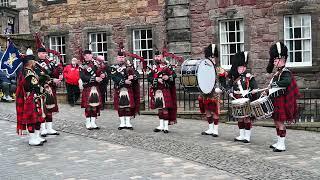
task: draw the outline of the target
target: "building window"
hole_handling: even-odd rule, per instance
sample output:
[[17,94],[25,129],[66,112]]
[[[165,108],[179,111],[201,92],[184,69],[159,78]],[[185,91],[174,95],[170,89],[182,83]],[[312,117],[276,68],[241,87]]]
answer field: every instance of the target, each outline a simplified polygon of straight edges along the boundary
[[7,7],[9,7],[9,0],[0,0],[0,6]]
[[230,20],[226,21],[221,21],[220,24],[220,63],[223,68],[230,69],[231,67],[230,63],[230,59],[234,56],[235,53],[242,51],[244,51],[244,28],[243,21],[241,20]]
[[291,15],[289,16],[285,16],[284,19],[284,37],[285,43],[288,48],[288,58],[287,65],[292,67],[293,66],[312,66],[312,53],[311,30],[311,16],[309,15]]
[[[65,64],[66,62],[66,50],[65,37],[63,36],[52,36],[49,38],[50,44],[50,49],[54,50],[60,53],[62,57],[62,63]],[[54,58],[52,57],[54,56],[49,54],[50,58]]]
[[[152,30],[150,29],[136,29],[138,30],[133,30],[133,53],[134,53],[144,58],[148,65],[153,62],[153,49]],[[134,59],[134,65],[140,72],[142,69],[140,61],[140,60]]]
[[92,52],[94,56],[100,55],[104,56],[106,62],[107,60],[107,33],[89,33],[89,48]]

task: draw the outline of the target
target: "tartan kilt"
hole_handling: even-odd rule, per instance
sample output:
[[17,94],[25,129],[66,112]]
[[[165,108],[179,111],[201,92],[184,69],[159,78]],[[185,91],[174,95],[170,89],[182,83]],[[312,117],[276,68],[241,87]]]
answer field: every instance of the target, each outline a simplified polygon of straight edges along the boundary
[[[164,103],[164,108],[173,108],[173,101],[172,96],[170,92],[170,89],[166,88],[161,89],[154,90],[153,89],[154,93],[158,90],[161,90],[162,92],[165,104]],[[150,105],[151,109],[155,109],[155,101],[154,94],[151,98]]]
[[285,102],[286,97],[284,96],[278,96],[280,97],[275,97],[273,100],[274,111],[272,115],[272,117],[275,121],[279,121],[284,122],[292,118],[290,115],[290,109],[287,109],[288,106],[286,106],[286,100]]
[[54,101],[55,106],[54,107],[49,109],[47,108],[45,108],[45,113],[48,113],[59,112],[57,101],[56,87],[54,85],[50,84],[50,86],[52,90]]
[[[129,97],[129,101],[130,107],[127,108],[134,109],[135,109],[135,104],[134,95],[132,87],[126,87],[128,86],[124,87],[127,88]],[[119,104],[120,96],[119,98],[120,90],[119,88],[115,88],[114,93],[114,108],[115,110],[119,110]]]
[[213,97],[214,98],[207,98],[199,96],[198,98],[199,102],[200,112],[204,114],[206,111],[207,110],[214,113],[214,114],[218,115],[220,111],[220,106],[219,102],[220,100]]
[[[34,124],[38,122],[42,123],[45,122],[43,117],[42,116],[42,112],[41,103],[38,101],[35,103],[33,99],[33,93],[27,97],[23,106],[23,114],[21,124],[25,125],[30,124]],[[35,111],[36,105],[41,108],[38,108],[37,111]]]
[[[86,108],[90,107],[89,104],[89,97],[91,89],[92,86],[87,86],[89,87],[84,87],[83,92],[82,90],[81,104],[81,108]],[[101,94],[99,89],[100,88],[96,86],[97,92],[98,92],[99,100],[100,103],[99,108],[101,105]]]

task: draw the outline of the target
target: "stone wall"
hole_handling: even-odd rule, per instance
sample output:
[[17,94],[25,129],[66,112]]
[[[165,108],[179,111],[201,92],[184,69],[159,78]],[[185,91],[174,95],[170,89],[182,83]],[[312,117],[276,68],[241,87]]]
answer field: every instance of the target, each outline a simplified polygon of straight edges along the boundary
[[108,33],[108,59],[113,60],[118,48],[118,42],[124,42],[125,48],[131,51],[132,30],[138,28],[152,28],[153,32],[153,43],[161,49],[166,38],[165,27],[164,10],[165,4],[164,0],[120,0],[122,1],[112,0],[107,1],[103,0],[71,0],[65,1],[63,0],[57,1],[57,4],[49,4],[45,1],[39,0],[29,0],[30,18],[31,25],[30,27],[32,33],[39,31],[45,36],[62,34],[66,36],[67,51],[67,59],[71,60],[71,57],[77,55],[77,51],[78,47],[83,47],[88,48],[88,33],[102,31]]
[[302,68],[291,68],[295,73],[298,80],[298,85],[303,88],[320,88],[320,61],[320,54],[318,50],[320,46],[319,24],[320,20],[320,6],[318,1],[294,1],[274,0],[270,1],[252,0],[194,0],[190,2],[190,9],[192,56],[196,57],[203,56],[203,48],[211,43],[219,44],[219,21],[233,19],[243,19],[244,23],[244,49],[250,52],[249,66],[252,66],[252,71],[255,75],[261,87],[265,87],[270,76],[265,73],[265,68],[267,65],[269,56],[268,51],[271,44],[284,39],[283,31],[283,16],[293,14],[310,14],[312,21],[312,67]]

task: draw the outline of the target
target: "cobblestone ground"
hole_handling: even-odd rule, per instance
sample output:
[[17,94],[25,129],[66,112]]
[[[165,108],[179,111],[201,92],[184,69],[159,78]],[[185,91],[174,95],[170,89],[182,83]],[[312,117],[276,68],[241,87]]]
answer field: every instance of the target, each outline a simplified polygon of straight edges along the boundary
[[[131,131],[124,130],[120,131],[117,130],[119,122],[116,112],[111,110],[105,110],[97,121],[101,128],[100,130],[91,131],[85,130],[84,123],[83,110],[77,106],[72,108],[67,105],[61,105],[60,112],[54,116],[56,129],[78,137],[77,135],[89,137],[115,144],[125,145],[131,147],[157,152],[180,158],[185,159],[225,171],[240,177],[251,179],[319,179],[320,175],[320,134],[315,132],[311,132],[292,130],[287,130],[287,151],[282,153],[273,153],[269,147],[275,138],[275,130],[270,128],[258,127],[253,127],[252,140],[251,144],[245,144],[233,142],[233,138],[238,135],[237,126],[221,124],[219,133],[220,137],[216,138],[208,136],[201,136],[199,133],[207,128],[207,122],[196,120],[178,119],[178,123],[170,128],[170,134],[156,133],[152,132],[153,128],[158,126],[158,118],[151,116],[138,116],[133,122],[135,130]],[[0,119],[14,121],[15,119],[15,113],[14,104],[2,104],[0,106]],[[8,132],[14,133],[14,128]],[[69,135],[61,135],[62,138]]]
[[0,157],[0,179],[73,179],[181,179],[195,179],[193,178],[208,179],[212,177],[219,179],[241,179],[238,177],[230,174],[223,171],[193,162],[155,152],[147,151],[126,146],[114,144],[99,140],[72,134],[63,133],[59,136],[53,137],[48,137],[48,142],[42,147],[31,147],[27,145],[27,137],[19,137],[11,130],[15,128],[15,123],[5,121],[0,121],[0,129],[3,133],[0,139],[1,144],[0,148],[1,152]]

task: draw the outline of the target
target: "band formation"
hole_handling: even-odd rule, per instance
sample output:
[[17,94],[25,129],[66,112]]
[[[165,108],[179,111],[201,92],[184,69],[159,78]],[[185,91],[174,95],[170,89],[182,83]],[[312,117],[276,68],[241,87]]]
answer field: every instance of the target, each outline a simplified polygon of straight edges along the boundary
[[[285,66],[288,55],[288,49],[282,42],[278,42],[270,47],[270,57],[266,72],[273,73],[272,79],[266,88],[259,89],[254,75],[247,71],[250,54],[246,51],[236,53],[231,60],[231,68],[228,72],[219,66],[218,49],[214,43],[204,48],[204,59],[189,59],[184,61],[181,66],[181,83],[186,91],[193,92],[200,92],[198,99],[201,113],[205,115],[209,128],[200,134],[218,137],[220,107],[222,93],[226,93],[231,97],[232,117],[238,121],[239,136],[235,137],[234,141],[245,143],[250,143],[252,125],[255,120],[260,119],[273,118],[276,128],[277,142],[269,147],[276,152],[286,151],[285,143],[286,131],[285,123],[294,121],[297,114],[297,100],[299,92],[295,79],[290,70]],[[83,60],[79,68],[80,86],[82,86],[81,108],[84,108],[85,119],[84,124],[88,130],[99,129],[96,122],[102,110],[102,101],[105,101],[105,93],[100,93],[106,90],[106,81],[111,78],[114,83],[114,107],[119,117],[119,130],[125,129],[134,130],[131,122],[139,112],[140,104],[140,91],[139,74],[133,63],[126,58],[128,56],[138,58],[138,56],[125,51],[121,46],[116,58],[116,64],[108,65],[100,58],[94,59],[91,50],[86,50],[82,52]],[[18,79],[18,86],[16,91],[17,133],[22,136],[24,130],[28,130],[30,146],[41,146],[47,141],[44,137],[48,135],[60,135],[57,131],[53,129],[53,114],[58,111],[56,91],[57,86],[63,79],[63,66],[55,60],[49,60],[47,50],[41,47],[37,51],[39,57],[35,57],[30,49],[23,57],[23,70]],[[158,110],[159,125],[152,131],[156,132],[169,133],[169,126],[177,123],[177,112],[176,83],[177,73],[174,65],[164,59],[164,53],[156,49],[153,64],[148,66],[143,62],[143,66],[147,71],[147,79],[150,84],[149,92],[150,100],[150,108]]]

